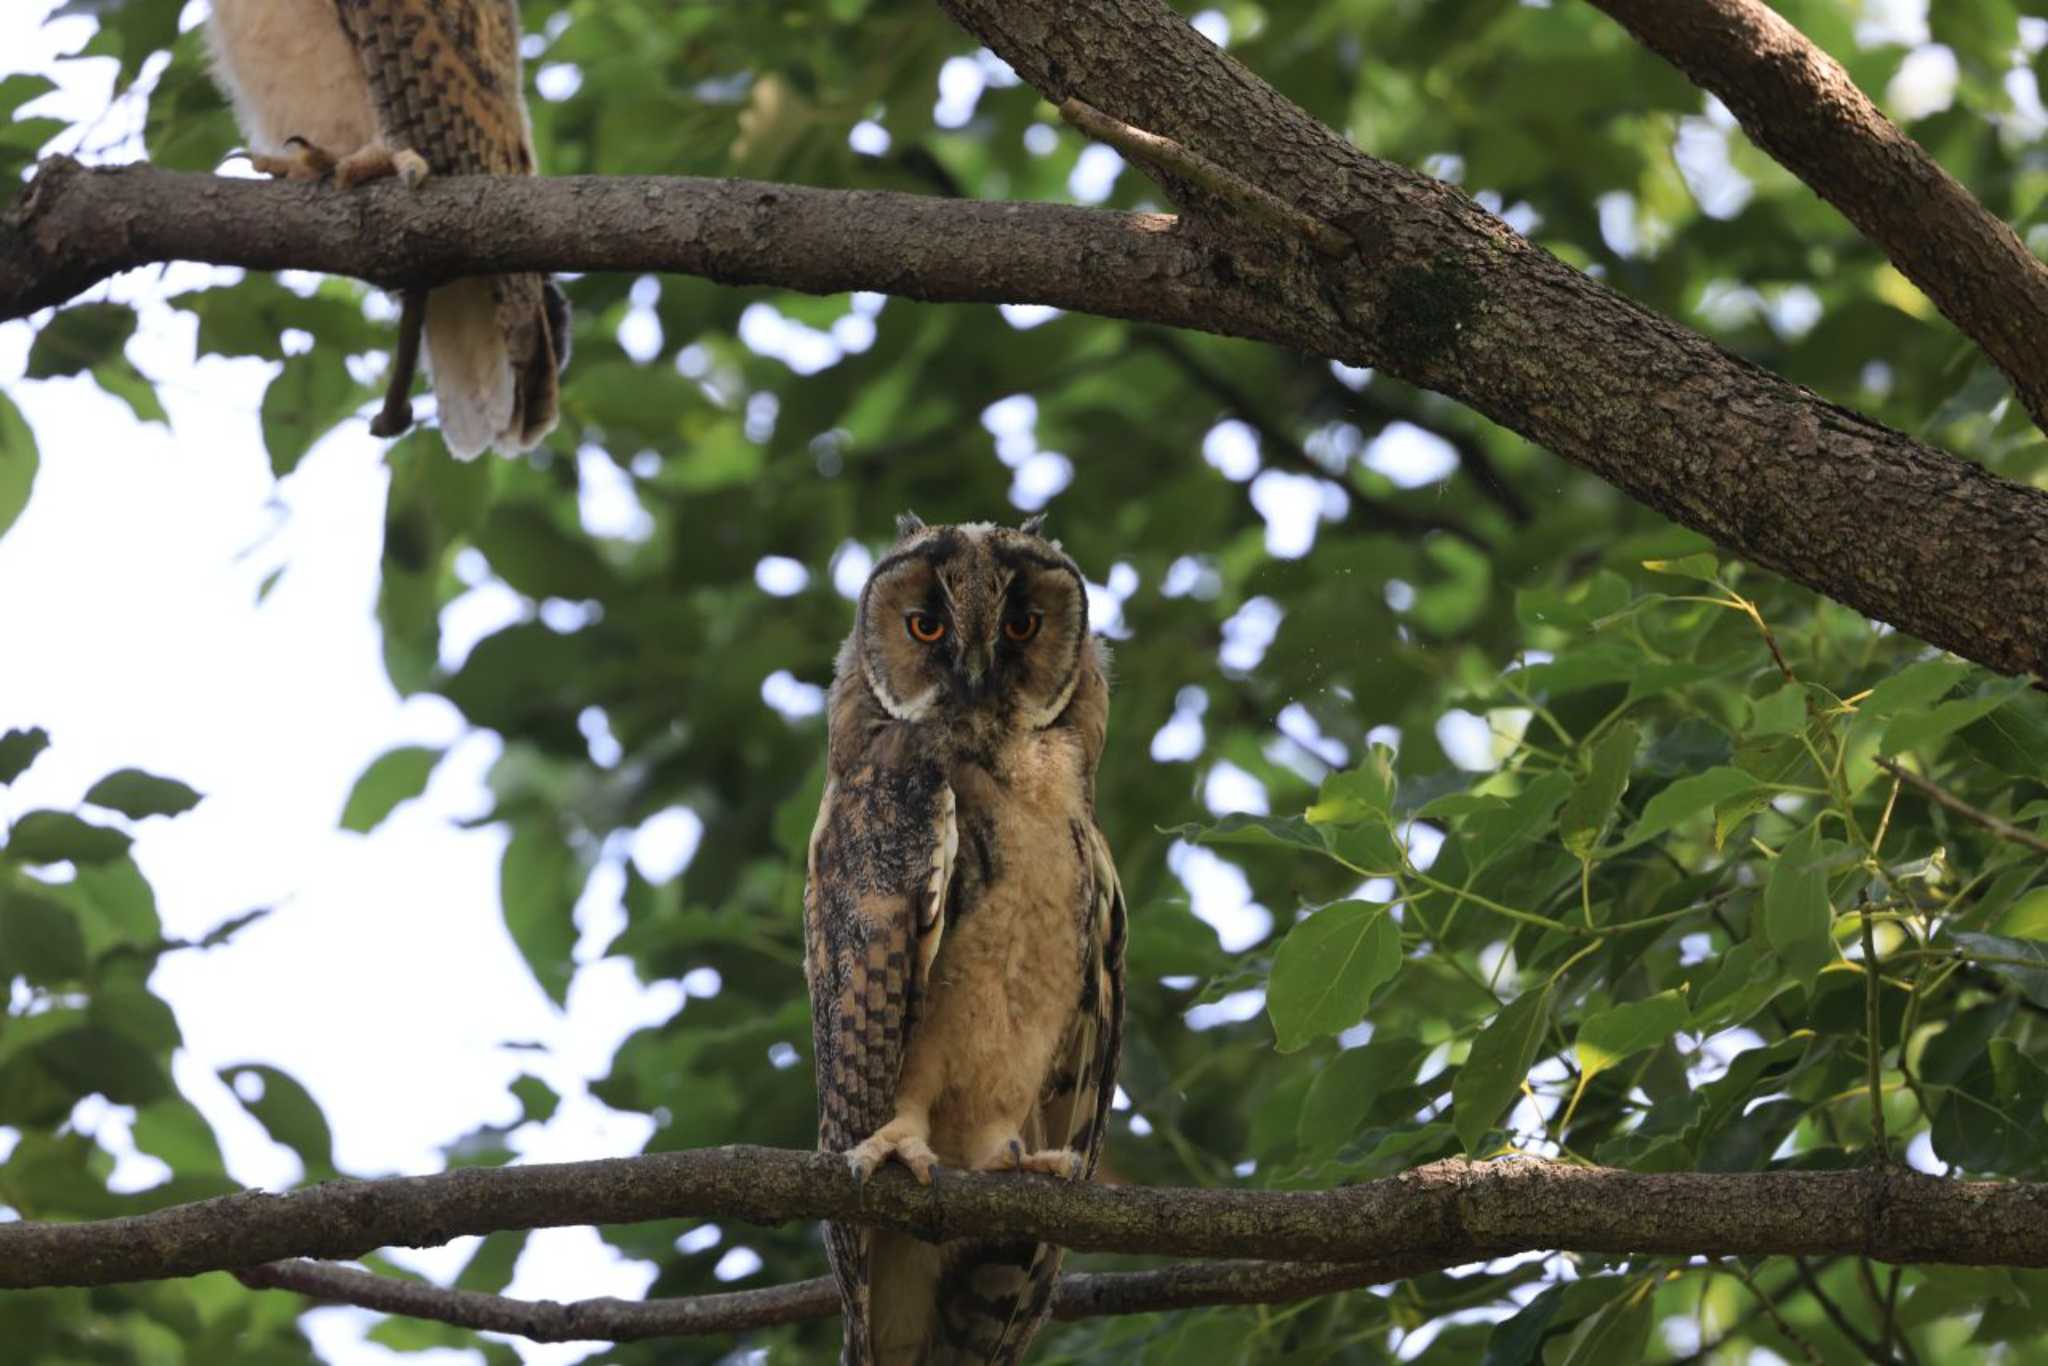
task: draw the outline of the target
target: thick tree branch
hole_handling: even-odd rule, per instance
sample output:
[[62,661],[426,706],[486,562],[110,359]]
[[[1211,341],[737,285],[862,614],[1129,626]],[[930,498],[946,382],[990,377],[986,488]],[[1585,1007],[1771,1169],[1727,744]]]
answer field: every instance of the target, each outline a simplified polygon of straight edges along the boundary
[[653,270],[817,292],[873,289],[931,301],[1036,303],[1265,341],[1385,372],[1443,393],[1558,453],[1721,545],[1916,636],[2007,673],[2048,672],[2048,492],[2016,484],[1829,403],[1632,304],[1523,239],[1455,189],[1364,155],[1271,90],[1155,0],[943,0],[1024,76],[1057,100],[1076,95],[1132,125],[1160,133],[1349,234],[1359,250],[1338,262],[1262,222],[1190,224],[1167,216],[718,181],[642,178],[440,178],[413,192],[387,183],[348,192],[129,168],[94,172],[62,160],[47,164],[0,229],[0,316],[20,316],[140,262],[191,258],[261,269],[300,267],[409,287],[479,270]]
[[2048,431],[2048,350],[2040,342],[2048,310],[2048,271],[2011,230],[1866,97],[1836,61],[1760,0],[1591,0],[1642,42],[1728,106],[1752,141],[1801,179],[1854,225],[2008,376],[2037,426]]
[[[613,1342],[740,1332],[783,1324],[835,1317],[841,1312],[837,1291],[829,1278],[702,1296],[633,1302],[609,1298],[573,1302],[529,1301],[402,1280],[328,1263],[291,1260],[242,1269],[234,1274],[251,1288],[288,1290],[316,1299],[548,1342],[596,1340]],[[1057,1283],[1052,1313],[1065,1320],[1212,1306],[1287,1302],[1398,1280],[1442,1268],[1440,1258],[1417,1257],[1363,1263],[1298,1263],[1246,1260],[1180,1264],[1143,1271],[1065,1274]]]
[[[1360,245],[1349,262],[1324,267],[1314,289],[1289,294],[1301,326],[1300,349],[1384,371],[1451,396],[1736,552],[1915,635],[2006,672],[2048,673],[2048,497],[1915,442],[1735,358],[1697,334],[1642,309],[1536,247],[1454,188],[1363,154],[1203,37],[1162,0],[939,0],[939,4],[1055,103],[1076,96],[1115,118],[1172,139],[1315,217],[1339,225]],[[1338,312],[1340,335],[1319,344],[1322,304]],[[2011,309],[2018,326],[2042,314]]]
[[929,1188],[893,1168],[858,1188],[835,1156],[739,1146],[624,1159],[455,1171],[432,1176],[327,1183],[281,1196],[252,1191],[129,1217],[77,1224],[0,1223],[0,1288],[96,1284],[242,1268],[290,1257],[350,1258],[386,1245],[428,1245],[498,1230],[697,1216],[766,1224],[823,1218],[903,1229],[926,1238],[978,1235],[1037,1239],[1081,1250],[1364,1263],[1424,1256],[1444,1265],[1545,1248],[1684,1256],[1863,1253],[1893,1262],[1938,1261],[1977,1265],[2048,1266],[2048,1184],[1945,1181],[1901,1169],[1753,1174],[1637,1173],[1529,1160],[1437,1163],[1394,1177],[1320,1193],[1098,1186],[1035,1177],[951,1172]]

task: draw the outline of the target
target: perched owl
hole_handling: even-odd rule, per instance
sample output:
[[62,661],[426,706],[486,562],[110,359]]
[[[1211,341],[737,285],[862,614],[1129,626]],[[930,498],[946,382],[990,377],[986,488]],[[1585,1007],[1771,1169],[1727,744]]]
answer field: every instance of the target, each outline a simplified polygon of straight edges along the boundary
[[[215,78],[231,99],[258,170],[297,179],[331,178],[341,189],[387,174],[415,185],[428,174],[532,174],[536,165],[521,87],[520,24],[517,0],[214,0],[208,31]],[[488,446],[510,454],[536,445],[557,421],[557,372],[568,356],[568,312],[562,294],[544,275],[470,277],[406,299],[390,393],[373,430],[393,436],[410,424],[409,389],[422,326],[446,444],[457,457],[470,458]]]
[[[830,698],[827,784],[810,843],[805,908],[821,1149],[843,1153],[858,1180],[892,1157],[928,1183],[936,1167],[1090,1177],[1101,1153],[1121,1043],[1125,908],[1109,849],[1094,820],[1094,777],[1106,734],[1108,695],[1104,648],[1090,635],[1085,584],[1076,564],[1030,522],[1016,530],[984,524],[931,527],[908,515],[862,591],[854,630],[840,652]],[[843,1300],[846,1366],[1018,1362],[1046,1312],[1063,1252],[1043,1244],[965,1239],[930,1245],[905,1234],[828,1224],[826,1245]]]

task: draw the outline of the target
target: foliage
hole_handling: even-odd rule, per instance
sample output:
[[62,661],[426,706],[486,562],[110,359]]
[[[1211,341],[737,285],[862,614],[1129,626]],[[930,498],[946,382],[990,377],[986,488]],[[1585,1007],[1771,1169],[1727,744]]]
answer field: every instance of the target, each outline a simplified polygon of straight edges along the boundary
[[[1097,612],[1117,644],[1117,700],[1099,802],[1133,909],[1130,1026],[1109,1164],[1122,1181],[1324,1188],[1452,1154],[1528,1149],[1642,1170],[1814,1167],[1872,1160],[1874,1066],[1892,1153],[1982,1176],[2040,1177],[2048,1065],[2048,899],[2039,858],[1930,802],[1876,766],[1893,754],[1971,804],[2037,831],[2048,825],[2048,702],[1739,564],[1503,431],[1429,395],[1288,353],[1117,323],[586,275],[569,283],[577,324],[561,427],[534,460],[455,464],[429,431],[394,444],[378,615],[394,685],[443,695],[506,744],[493,778],[510,934],[557,1001],[569,983],[570,907],[606,840],[677,803],[705,822],[695,861],[666,885],[628,871],[629,928],[611,947],[649,980],[715,968],[721,990],[621,1047],[599,1098],[660,1119],[651,1147],[814,1141],[808,1066],[762,1067],[773,1049],[809,1049],[797,923],[802,851],[819,790],[823,722],[802,686],[762,699],[771,675],[822,686],[851,609],[835,582],[883,544],[896,511],[972,520],[1051,500],[1052,529],[1103,585]],[[1763,365],[2023,480],[2040,476],[2045,447],[1994,375],[1848,225],[1743,140],[1700,116],[1701,97],[1587,6],[1320,0],[1220,7],[1238,57],[1373,153],[1462,180],[1549,249]],[[850,0],[809,7],[528,0],[538,68],[575,68],[581,85],[532,109],[543,165],[556,172],[722,174],[1023,199],[1064,199],[1084,144],[926,3]],[[37,1219],[129,1213],[229,1189],[215,1138],[167,1073],[177,1025],[147,985],[166,943],[125,830],[189,806],[190,788],[131,769],[95,788],[98,812],[20,812],[0,853],[0,1123],[21,1135],[0,1165],[0,1204]],[[1491,1267],[1274,1310],[1218,1310],[1062,1325],[1044,1335],[1043,1361],[1384,1361],[1401,1333],[1434,1332],[1431,1362],[1672,1360],[1703,1340],[1842,1360],[1855,1349],[1790,1268],[1580,1257]],[[309,1361],[293,1301],[211,1278],[0,1297],[0,1338],[38,1362]],[[206,352],[273,362],[263,427],[277,475],[372,398],[340,361],[388,344],[356,285],[249,279],[179,296]],[[1927,1360],[2042,1360],[2048,1285],[2041,1273],[1869,1268],[1847,1258],[1812,1268],[1827,1297],[1874,1337],[1884,1304]],[[1955,105],[1910,127],[1993,211],[2028,231],[2048,186],[2001,81],[2018,38],[2009,3],[1937,7],[1963,72]],[[236,141],[173,0],[93,4],[126,83],[165,47],[172,60],[143,94],[150,154],[168,166],[210,168]],[[162,411],[122,350],[135,322],[125,304],[60,310],[37,337],[30,376],[89,373],[148,420]],[[477,553],[531,610],[444,671],[437,644],[459,552]],[[254,1062],[233,1077],[252,1115],[320,1177],[333,1172],[326,1120],[292,1077]],[[175,1174],[140,1194],[107,1190],[108,1156],[66,1121],[92,1094],[135,1110],[135,1141]],[[724,1243],[678,1251],[676,1226],[605,1228],[617,1247],[660,1266],[652,1295],[709,1292]],[[1220,857],[1272,927],[1226,952],[1176,875]],[[1906,50],[1854,42],[1849,4],[1811,0],[1778,7],[1880,93]],[[714,1361],[741,1344],[821,1360],[832,1325],[614,1349],[606,1362]],[[426,783],[436,752],[371,754],[343,824],[367,830]],[[1460,457],[1440,479],[1404,489],[1366,457],[1400,423],[1443,437]],[[1704,211],[1673,153],[1722,139],[1749,198]],[[764,1285],[821,1271],[813,1229],[747,1231]],[[0,531],[31,492],[35,442],[0,398]],[[627,481],[645,521],[593,533],[578,492],[604,475]],[[945,62],[992,79],[968,121],[942,123],[933,94]],[[393,1321],[386,1345],[511,1351],[460,1331]],[[522,1239],[487,1239],[462,1284],[501,1288]],[[0,135],[0,164],[19,169],[53,131],[28,118]],[[0,779],[12,780],[50,737],[0,736]],[[803,587],[770,593],[755,575],[771,554],[803,566]],[[450,1162],[505,1161],[502,1131],[478,1130]],[[1276,510],[1291,497],[1317,509],[1303,555]],[[886,153],[852,151],[848,130],[868,118],[888,129]],[[0,81],[0,112],[40,94],[35,76]],[[1109,202],[1158,202],[1157,189],[1127,172]],[[595,757],[585,723],[595,708],[621,753]],[[1233,791],[1256,809],[1216,819],[1203,795]],[[543,1119],[555,1097],[536,1081],[519,1098]]]

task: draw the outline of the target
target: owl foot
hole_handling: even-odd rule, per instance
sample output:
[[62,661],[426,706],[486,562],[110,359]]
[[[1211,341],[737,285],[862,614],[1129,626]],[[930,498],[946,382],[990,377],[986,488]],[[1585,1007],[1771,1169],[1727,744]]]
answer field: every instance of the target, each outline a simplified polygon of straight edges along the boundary
[[381,141],[371,143],[344,157],[334,164],[334,180],[336,187],[345,190],[369,181],[393,175],[409,188],[417,188],[428,176],[429,168],[423,157],[412,149],[392,149]]
[[857,1185],[863,1185],[877,1168],[892,1156],[909,1168],[920,1184],[930,1185],[938,1164],[936,1155],[929,1146],[925,1126],[909,1124],[899,1119],[890,1122],[868,1139],[846,1153],[846,1160]]
[[286,152],[282,155],[247,154],[251,165],[258,173],[297,182],[316,182],[324,179],[335,170],[336,162],[332,155],[302,138],[292,136],[285,141]]
[[1070,1149],[1050,1149],[1027,1151],[1019,1137],[1013,1136],[984,1155],[974,1166],[977,1171],[1023,1171],[1043,1173],[1065,1180],[1077,1180],[1086,1168],[1082,1155]]

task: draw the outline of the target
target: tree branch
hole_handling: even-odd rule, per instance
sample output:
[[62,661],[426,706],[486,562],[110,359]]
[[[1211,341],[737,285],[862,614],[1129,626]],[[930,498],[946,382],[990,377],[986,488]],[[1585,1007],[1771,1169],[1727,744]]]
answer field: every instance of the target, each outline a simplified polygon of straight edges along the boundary
[[2009,821],[1973,806],[1930,780],[1900,765],[1895,760],[1881,757],[1874,759],[1875,764],[1943,808],[1989,831],[1997,837],[2044,854],[2048,854],[2048,840],[2019,827]]
[[767,1224],[822,1218],[900,1229],[931,1240],[972,1234],[1048,1241],[1079,1250],[1364,1263],[1425,1256],[1443,1265],[1545,1249],[1687,1256],[1866,1253],[1893,1262],[1939,1261],[1976,1265],[2048,1266],[2048,1184],[1944,1181],[1904,1169],[1748,1174],[1638,1173],[1527,1160],[1475,1164],[1449,1159],[1394,1177],[1318,1193],[1098,1186],[1028,1176],[950,1173],[928,1188],[893,1167],[859,1188],[834,1155],[730,1146],[621,1159],[455,1171],[431,1176],[331,1182],[283,1195],[252,1191],[95,1223],[0,1223],[0,1288],[98,1284],[242,1268],[289,1257],[350,1258],[386,1245],[428,1245],[491,1231],[694,1216]]
[[[1352,236],[1359,250],[1286,299],[1302,326],[1297,348],[1392,374],[1460,401],[1734,551],[1919,637],[2006,672],[2048,672],[2048,493],[2028,489],[1890,431],[1741,360],[1675,322],[1650,313],[1536,247],[1456,189],[1360,152],[1214,45],[1162,0],[939,0],[939,5],[1055,104],[1071,96],[1182,145]],[[1323,305],[1339,314],[1335,346],[1320,342]],[[2041,314],[2010,309],[2016,327]]]
[[1384,372],[1443,393],[1572,461],[1724,547],[1918,637],[2007,673],[2048,673],[2048,492],[2006,480],[1831,404],[1638,307],[1534,246],[1452,187],[1366,156],[1278,95],[1157,0],[941,0],[944,6],[1050,97],[1077,96],[1131,125],[1155,131],[1350,235],[1359,250],[1337,262],[1257,221],[1227,236],[1166,216],[721,181],[645,178],[444,177],[413,191],[386,183],[347,191],[133,169],[91,172],[62,159],[46,164],[0,229],[0,316],[20,316],[142,262],[187,258],[261,269],[300,267],[409,287],[477,271],[566,270],[678,271],[724,282],[823,292],[869,288],[929,301],[1038,303],[1264,341]]
[[1729,108],[1751,140],[1833,205],[2008,376],[2037,426],[2048,431],[2048,353],[2039,342],[2040,319],[2048,316],[2048,267],[2035,258],[2013,231],[1868,100],[1838,63],[1760,0],[1591,0],[1595,5]]
[[[334,1264],[292,1260],[245,1268],[233,1274],[252,1288],[292,1291],[312,1298],[546,1342],[636,1340],[731,1333],[838,1316],[838,1292],[829,1278],[709,1295],[634,1302],[608,1298],[571,1302],[529,1301],[396,1279]],[[1440,1258],[1421,1257],[1358,1263],[1295,1263],[1247,1260],[1189,1263],[1133,1272],[1067,1273],[1056,1284],[1052,1314],[1065,1320],[1223,1305],[1282,1303],[1403,1279],[1443,1268]]]

